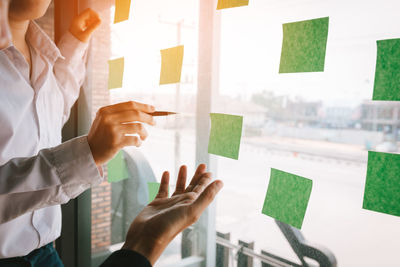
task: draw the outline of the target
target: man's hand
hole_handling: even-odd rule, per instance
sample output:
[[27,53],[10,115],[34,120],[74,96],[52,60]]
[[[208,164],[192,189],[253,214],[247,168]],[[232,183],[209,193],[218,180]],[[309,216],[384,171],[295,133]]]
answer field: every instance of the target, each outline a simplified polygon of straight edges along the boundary
[[210,184],[212,179],[210,173],[206,172],[206,166],[203,164],[199,166],[188,187],[186,187],[186,181],[187,171],[186,166],[182,166],[179,172],[175,191],[171,198],[168,198],[169,173],[165,172],[162,177],[160,188],[156,199],[143,209],[130,226],[123,249],[128,249],[136,251],[146,257],[153,266],[159,257],[168,244],[172,241],[174,237],[186,228],[197,221],[202,213],[208,206],[223,186],[222,181],[217,180]]
[[79,40],[83,42],[88,42],[92,34],[97,27],[101,24],[101,20],[98,14],[93,10],[89,8],[85,10],[80,14],[73,19],[69,30],[72,35],[73,35]]
[[151,113],[156,110],[153,106],[131,101],[100,108],[92,125],[88,135],[88,142],[95,162],[97,166],[100,166],[112,159],[119,150],[126,146],[140,146],[143,140],[147,138],[148,134],[142,123],[145,123],[151,125],[155,125],[155,122],[152,116],[146,113]]

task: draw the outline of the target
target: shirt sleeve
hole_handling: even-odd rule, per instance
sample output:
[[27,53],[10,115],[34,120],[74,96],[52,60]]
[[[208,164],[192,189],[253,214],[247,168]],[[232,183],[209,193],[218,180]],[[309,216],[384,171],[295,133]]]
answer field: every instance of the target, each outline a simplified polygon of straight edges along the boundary
[[67,121],[70,114],[70,110],[77,99],[86,74],[86,55],[88,44],[80,41],[76,38],[68,31],[67,31],[58,43],[58,47],[63,57],[59,58],[55,63],[54,68],[54,73],[64,98],[64,103],[63,124]]
[[137,252],[129,250],[121,249],[111,254],[100,266],[101,267],[112,267],[116,266],[125,267],[153,267],[150,263],[147,258]]
[[28,158],[15,158],[0,167],[0,223],[4,223],[17,217],[27,212],[39,209],[48,206],[66,203],[71,199],[76,197],[84,191],[89,188],[100,183],[104,180],[99,171],[94,161],[86,136],[82,136],[71,140],[53,148],[41,150],[36,156]]

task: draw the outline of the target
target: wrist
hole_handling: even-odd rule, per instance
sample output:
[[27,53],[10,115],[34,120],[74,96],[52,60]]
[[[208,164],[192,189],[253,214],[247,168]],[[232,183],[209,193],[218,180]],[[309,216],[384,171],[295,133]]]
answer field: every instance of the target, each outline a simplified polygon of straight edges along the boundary
[[166,247],[166,243],[165,245],[164,242],[158,241],[153,241],[149,240],[145,240],[141,241],[137,240],[132,240],[135,242],[129,242],[129,240],[126,241],[121,249],[125,249],[134,251],[142,255],[148,259],[152,266],[153,265],[154,265]]

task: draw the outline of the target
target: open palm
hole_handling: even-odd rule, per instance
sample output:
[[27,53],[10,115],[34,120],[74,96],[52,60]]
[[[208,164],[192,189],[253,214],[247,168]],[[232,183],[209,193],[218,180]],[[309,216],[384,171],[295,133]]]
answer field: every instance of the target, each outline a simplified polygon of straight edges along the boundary
[[171,197],[168,197],[169,179],[169,172],[163,174],[159,191],[154,201],[144,208],[140,214],[134,220],[129,229],[126,242],[123,248],[134,250],[146,256],[153,265],[162,252],[172,239],[183,230],[198,220],[201,214],[212,201],[223,185],[221,181],[217,180],[210,184],[212,178],[210,173],[206,171],[206,167],[203,163],[197,169],[189,185],[186,188],[187,166],[182,166],[179,172],[175,191]]

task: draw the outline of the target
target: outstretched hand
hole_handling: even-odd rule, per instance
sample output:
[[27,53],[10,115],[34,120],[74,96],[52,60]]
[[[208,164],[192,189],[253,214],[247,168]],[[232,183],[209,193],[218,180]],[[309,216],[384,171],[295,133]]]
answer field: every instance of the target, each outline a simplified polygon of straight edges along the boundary
[[182,166],[179,172],[175,191],[171,198],[168,197],[169,180],[169,173],[165,172],[162,177],[160,188],[155,200],[143,209],[130,226],[123,249],[128,249],[136,251],[146,257],[153,266],[163,251],[176,235],[197,221],[202,213],[208,206],[223,186],[222,181],[216,180],[210,184],[212,178],[210,173],[206,171],[206,166],[202,163],[197,169],[189,185],[186,188],[187,166]]
[[81,13],[73,19],[69,30],[71,33],[73,35],[79,40],[83,42],[88,42],[92,34],[97,27],[101,24],[101,20],[98,14],[93,10],[89,8],[88,8]]

